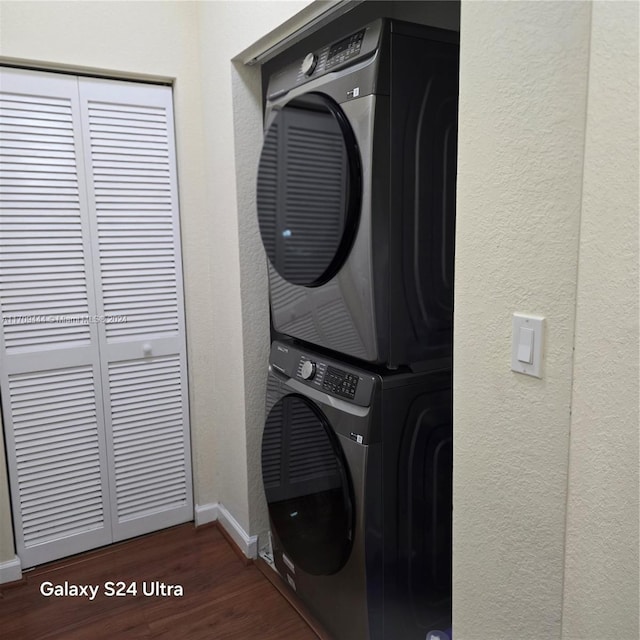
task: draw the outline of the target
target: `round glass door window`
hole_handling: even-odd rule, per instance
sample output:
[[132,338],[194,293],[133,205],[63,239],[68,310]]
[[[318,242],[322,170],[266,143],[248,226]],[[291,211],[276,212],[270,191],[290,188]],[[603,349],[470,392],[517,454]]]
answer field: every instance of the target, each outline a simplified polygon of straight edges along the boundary
[[352,129],[340,107],[330,97],[317,93],[310,93],[291,100],[277,112],[266,133],[259,164],[257,186],[257,206],[260,231],[265,249],[271,264],[283,278],[293,284],[305,286],[318,286],[330,280],[344,263],[352,244],[359,218],[361,201],[361,171],[359,151]]
[[297,566],[311,575],[330,575],[340,570],[348,559],[353,541],[354,506],[351,483],[341,446],[326,418],[317,406],[301,396],[290,394],[279,400],[268,414],[262,444],[262,473],[271,524],[286,553]]

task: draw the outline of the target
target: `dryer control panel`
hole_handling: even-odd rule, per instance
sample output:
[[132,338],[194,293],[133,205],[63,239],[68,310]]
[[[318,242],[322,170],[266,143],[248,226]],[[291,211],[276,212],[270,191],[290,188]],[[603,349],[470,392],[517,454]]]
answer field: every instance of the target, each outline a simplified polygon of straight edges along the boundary
[[271,354],[271,367],[276,371],[322,393],[334,396],[360,406],[366,406],[370,404],[375,382],[376,376],[364,371],[359,370],[288,344],[277,342],[273,342]]
[[361,29],[323,47],[309,52],[302,58],[290,64],[270,78],[268,92],[268,100],[274,100],[284,95],[293,88],[330,73],[336,72],[351,65],[373,57],[378,49],[383,29],[383,20],[378,20]]

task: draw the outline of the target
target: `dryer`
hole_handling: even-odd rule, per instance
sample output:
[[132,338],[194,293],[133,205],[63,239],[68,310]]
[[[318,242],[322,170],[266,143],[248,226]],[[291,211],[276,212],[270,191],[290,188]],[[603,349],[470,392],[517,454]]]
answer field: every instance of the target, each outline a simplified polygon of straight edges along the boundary
[[272,324],[275,332],[363,361],[392,368],[405,364],[415,365],[451,355],[452,336],[458,77],[458,33],[381,19],[309,53],[271,76],[268,84],[265,117],[265,136],[258,169],[257,204],[260,232],[268,260]]
[[335,640],[423,640],[427,637],[448,640],[451,622],[452,432],[450,371],[377,375],[286,342],[277,341],[272,345],[267,388],[267,415],[262,444],[262,476],[269,513],[273,554],[276,570]]

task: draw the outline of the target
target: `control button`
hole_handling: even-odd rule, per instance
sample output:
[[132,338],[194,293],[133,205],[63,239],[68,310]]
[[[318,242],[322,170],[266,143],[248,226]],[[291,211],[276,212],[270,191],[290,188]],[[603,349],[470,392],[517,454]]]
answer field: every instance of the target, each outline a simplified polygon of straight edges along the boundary
[[307,76],[311,75],[315,69],[318,60],[317,56],[313,53],[308,53],[305,57],[302,63],[301,68],[302,73]]
[[358,382],[358,376],[333,367],[327,367],[324,377],[323,388],[327,391],[346,398],[353,400],[356,393]]
[[316,364],[309,360],[306,360],[303,364],[301,370],[301,375],[303,379],[307,380],[311,380],[314,378],[316,371]]

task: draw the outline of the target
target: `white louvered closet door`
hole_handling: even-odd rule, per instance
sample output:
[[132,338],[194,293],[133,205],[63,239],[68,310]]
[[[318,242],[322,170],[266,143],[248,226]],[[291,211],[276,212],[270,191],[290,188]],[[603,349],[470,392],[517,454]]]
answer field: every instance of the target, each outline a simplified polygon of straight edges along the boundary
[[189,435],[185,332],[172,102],[170,87],[81,78],[80,89],[96,286],[99,314],[113,319],[126,318],[126,322],[105,323],[98,326],[105,395],[105,406],[114,540],[119,540],[190,520],[193,514]]
[[75,77],[2,69],[0,73],[0,313],[3,319],[0,341],[0,380],[17,549],[24,568],[104,544],[112,539],[97,326],[86,321],[77,324],[72,319],[97,314],[91,267],[91,251],[77,81]]
[[90,79],[66,75],[0,68],[0,313],[4,321],[0,333],[0,383],[17,545],[23,568],[193,519],[193,509],[189,433],[185,332],[171,88],[163,86]]

